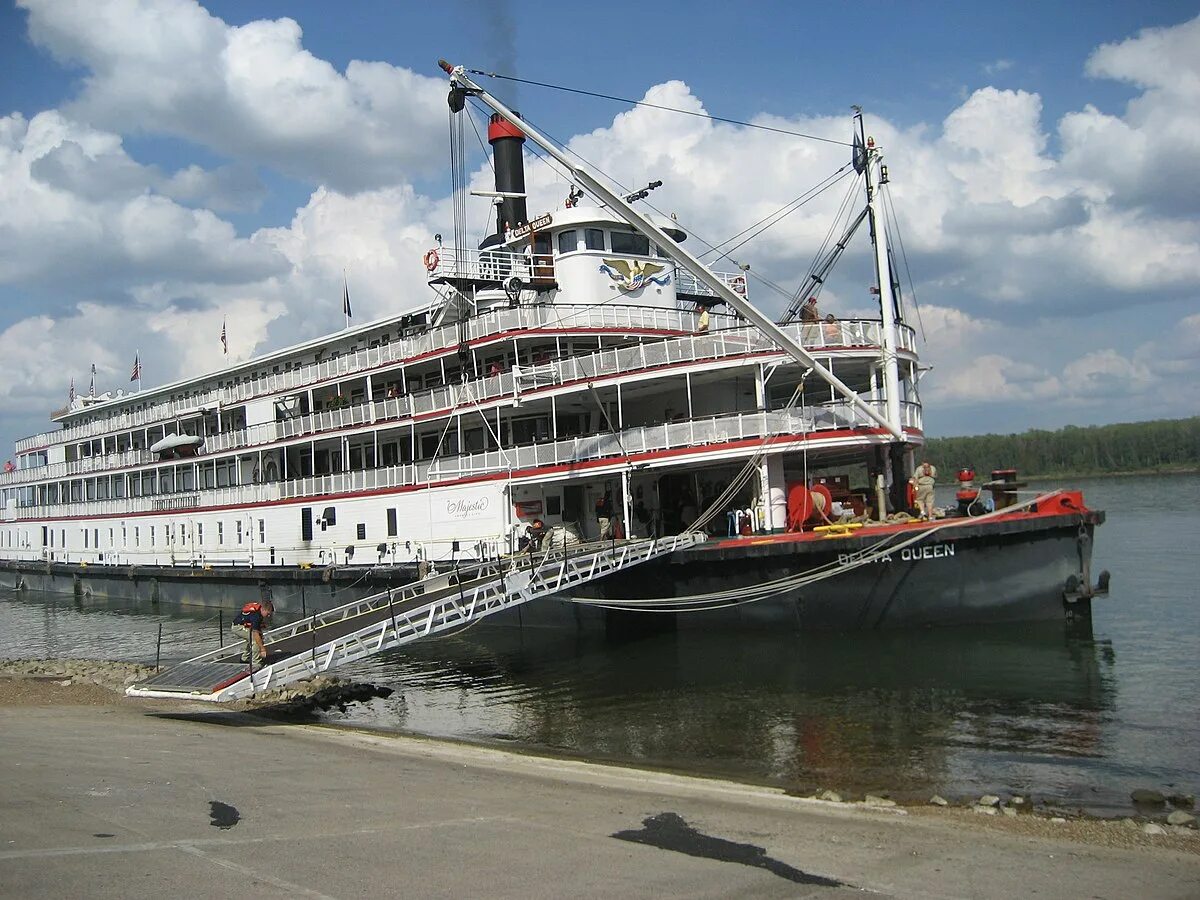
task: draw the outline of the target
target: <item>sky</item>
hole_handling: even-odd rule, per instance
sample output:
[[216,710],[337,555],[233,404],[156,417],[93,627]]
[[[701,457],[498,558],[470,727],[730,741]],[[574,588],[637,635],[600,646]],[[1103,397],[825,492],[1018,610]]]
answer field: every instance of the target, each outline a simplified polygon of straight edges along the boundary
[[[936,437],[1197,415],[1200,349],[1200,2],[889,3],[881,4],[675,2],[582,4],[578,15],[498,0],[454,4],[151,0],[0,0],[0,455],[20,437],[52,427],[47,414],[65,403],[70,382],[86,391],[93,363],[99,391],[127,388],[136,353],[147,388],[340,330],[343,277],[359,323],[421,305],[428,299],[421,259],[436,233],[453,233],[445,80],[435,60],[826,138],[821,141],[496,79],[482,81],[535,124],[624,185],[665,182],[649,202],[677,215],[697,250],[727,239],[810,189],[846,164],[852,105],[860,105],[890,168],[889,192],[906,261],[906,318],[918,331],[926,431]],[[751,279],[751,300],[776,315],[798,289],[842,202],[844,181],[731,255],[782,292]],[[821,294],[821,309],[845,316],[870,313],[870,249],[861,234]],[[526,159],[531,212],[561,207],[570,179],[531,155]],[[468,174],[475,187],[491,186],[484,151],[468,127]],[[468,206],[468,234],[475,241],[487,231],[486,200]],[[218,339],[227,321],[229,355]]]

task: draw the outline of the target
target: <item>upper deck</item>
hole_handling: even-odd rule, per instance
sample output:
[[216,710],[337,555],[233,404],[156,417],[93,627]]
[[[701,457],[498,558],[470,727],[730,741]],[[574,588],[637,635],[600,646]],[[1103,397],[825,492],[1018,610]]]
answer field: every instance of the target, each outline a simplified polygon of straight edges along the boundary
[[[17,454],[166,422],[254,399],[314,386],[333,380],[456,350],[465,335],[467,341],[501,339],[510,334],[537,332],[639,334],[658,337],[696,333],[700,317],[694,309],[662,309],[623,305],[571,306],[560,303],[492,309],[465,322],[430,329],[422,333],[342,353],[335,350],[319,362],[299,362],[297,357],[314,355],[309,345],[203,377],[96,404],[71,416],[87,415],[89,420],[17,441]],[[836,336],[815,330],[808,340],[813,345],[875,347],[879,346],[878,323],[864,319],[836,323]],[[915,354],[915,333],[904,325],[899,330],[901,349]],[[714,315],[712,330],[741,323],[734,316]],[[335,339],[341,345],[365,342],[364,336],[340,335]],[[370,333],[382,330],[377,322]],[[0,475],[0,484],[12,482]]]

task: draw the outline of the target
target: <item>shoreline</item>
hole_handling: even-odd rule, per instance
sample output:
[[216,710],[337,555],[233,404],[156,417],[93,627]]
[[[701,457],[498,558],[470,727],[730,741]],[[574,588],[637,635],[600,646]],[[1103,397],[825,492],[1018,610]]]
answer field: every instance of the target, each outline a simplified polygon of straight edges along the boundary
[[1170,803],[1139,807],[1137,815],[1109,818],[1037,805],[1029,799],[1000,790],[978,798],[932,797],[926,802],[895,801],[885,794],[867,795],[828,788],[803,793],[765,783],[612,760],[593,760],[567,755],[417,734],[312,721],[313,712],[383,695],[391,691],[333,678],[320,679],[251,700],[219,705],[185,700],[140,700],[124,696],[124,686],[152,671],[154,667],[122,662],[83,660],[0,659],[0,712],[20,708],[69,707],[114,707],[132,712],[176,710],[205,716],[249,716],[264,723],[368,746],[408,747],[426,753],[490,765],[515,763],[544,770],[605,772],[617,777],[711,786],[826,808],[888,813],[976,827],[980,830],[1074,841],[1099,846],[1133,848],[1167,848],[1200,856],[1200,835],[1195,818],[1185,824],[1169,824],[1165,818],[1175,810],[1191,818],[1193,811],[1184,796],[1176,806]]
[[1075,472],[1059,474],[1020,474],[1021,479],[1031,482],[1041,482],[1071,479],[1098,479],[1128,477],[1170,476],[1187,475],[1200,475],[1200,466],[1190,465],[1185,467],[1177,468],[1156,469],[1152,468],[1114,472],[1103,472],[1085,473]]

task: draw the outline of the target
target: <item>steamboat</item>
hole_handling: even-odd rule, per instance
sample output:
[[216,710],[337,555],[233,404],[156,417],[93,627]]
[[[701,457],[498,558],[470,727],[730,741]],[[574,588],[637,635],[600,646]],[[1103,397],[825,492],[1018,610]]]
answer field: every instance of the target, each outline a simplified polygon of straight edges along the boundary
[[[0,577],[7,586],[235,607],[268,591],[281,609],[309,613],[435,572],[510,557],[548,543],[588,545],[697,531],[708,539],[519,610],[522,623],[697,627],[870,628],[1052,619],[1084,614],[1107,580],[1093,586],[1090,541],[1103,516],[1072,490],[1025,497],[1010,472],[979,488],[965,472],[948,515],[919,519],[908,490],[924,439],[916,336],[907,321],[881,207],[889,176],[882,153],[857,120],[852,162],[863,202],[777,322],[751,304],[750,271],[711,272],[690,249],[683,226],[574,160],[458,67],[443,65],[450,78],[452,147],[459,146],[467,105],[486,107],[495,174],[496,230],[477,247],[468,246],[456,214],[456,240],[425,253],[430,296],[384,319],[143,392],[78,397],[52,417],[56,428],[17,442],[15,467],[0,476]],[[865,222],[872,242],[878,316],[821,320],[810,302],[853,232]],[[559,207],[529,215],[523,167],[527,140],[561,165],[575,185]],[[467,189],[460,170],[455,195]]]

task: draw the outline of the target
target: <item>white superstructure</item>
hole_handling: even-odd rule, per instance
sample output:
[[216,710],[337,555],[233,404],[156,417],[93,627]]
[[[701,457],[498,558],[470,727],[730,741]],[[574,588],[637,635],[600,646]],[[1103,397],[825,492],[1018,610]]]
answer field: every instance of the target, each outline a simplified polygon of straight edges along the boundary
[[[633,536],[677,533],[755,457],[758,471],[734,502],[760,532],[785,528],[786,486],[825,466],[865,463],[882,472],[896,429],[912,444],[922,441],[914,332],[892,317],[788,324],[784,334],[855,396],[805,375],[806,367],[669,255],[669,251],[604,207],[574,206],[546,213],[479,250],[441,247],[427,258],[433,304],[229,367],[223,371],[132,394],[82,399],[52,416],[59,428],[17,442],[16,470],[0,475],[0,558],[111,565],[254,567],[394,563],[489,557],[510,551],[527,522],[573,523],[584,539],[599,537],[598,503]],[[719,275],[720,287],[745,297],[745,272]],[[652,223],[675,243],[686,239],[676,223],[663,218]]]

